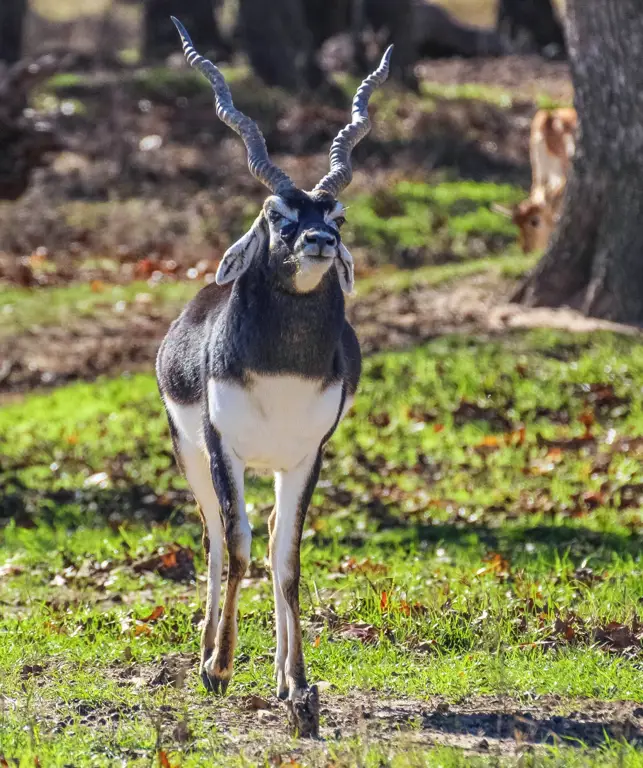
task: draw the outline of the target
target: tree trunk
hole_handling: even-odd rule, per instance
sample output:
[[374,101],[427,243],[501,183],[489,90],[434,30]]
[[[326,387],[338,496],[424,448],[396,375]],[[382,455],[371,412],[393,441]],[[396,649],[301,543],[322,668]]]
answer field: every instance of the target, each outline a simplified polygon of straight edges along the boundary
[[571,305],[592,316],[643,326],[643,102],[643,16],[638,0],[567,0],[569,54],[579,121],[579,132],[571,174],[567,184],[560,222],[543,258],[513,298],[533,306]]
[[52,55],[46,54],[34,59],[22,59],[0,74],[0,172],[0,200],[15,200],[26,190],[33,170],[46,164],[50,153],[63,149],[63,145],[53,126],[41,119],[36,122],[25,115],[30,90],[67,63],[69,57],[58,59]]
[[547,55],[551,58],[564,58],[566,49],[563,29],[553,6],[552,0],[499,0],[496,29],[509,50],[518,53],[537,53]]
[[254,71],[267,85],[281,87],[294,93],[317,88],[324,83],[324,75],[316,62],[314,40],[307,22],[302,0],[271,0],[268,9],[265,0],[239,0],[239,25],[245,48]]
[[27,7],[27,0],[0,0],[0,60],[8,64],[13,64],[21,58],[22,50],[23,25]]
[[215,19],[214,8],[218,3],[211,0],[144,0],[144,34],[143,55],[145,62],[163,61],[171,54],[180,52],[179,42],[174,26],[170,20],[170,15],[174,15],[181,20],[191,37],[197,50],[203,55],[219,61],[229,58],[231,51],[221,34]]
[[384,29],[387,33],[387,43],[394,44],[395,48],[391,61],[391,76],[414,90],[418,90],[418,84],[413,69],[418,57],[415,29],[416,18],[413,0],[396,0],[392,2],[388,0],[364,0],[364,10],[367,22],[377,31]]

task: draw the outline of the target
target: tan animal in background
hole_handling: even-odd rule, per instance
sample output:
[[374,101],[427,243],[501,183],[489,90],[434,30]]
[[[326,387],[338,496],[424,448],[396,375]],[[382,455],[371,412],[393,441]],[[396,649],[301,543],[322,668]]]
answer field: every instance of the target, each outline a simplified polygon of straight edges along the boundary
[[494,210],[510,217],[519,229],[519,242],[524,253],[545,248],[558,219],[567,177],[575,149],[575,139],[577,124],[577,114],[574,108],[561,108],[552,110],[538,110],[532,121],[530,136],[530,159],[532,171],[532,186],[529,196],[512,210],[499,206],[494,206]]
[[564,184],[554,194],[547,197],[537,198],[529,197],[514,207],[513,211],[509,211],[510,217],[519,230],[518,236],[520,247],[524,253],[528,253],[546,248],[557,222],[564,189]]
[[575,149],[575,139],[577,124],[577,114],[574,108],[562,108],[551,110],[538,110],[532,121],[530,136],[530,159],[532,170],[532,184],[530,198],[536,202],[557,195],[564,187]]

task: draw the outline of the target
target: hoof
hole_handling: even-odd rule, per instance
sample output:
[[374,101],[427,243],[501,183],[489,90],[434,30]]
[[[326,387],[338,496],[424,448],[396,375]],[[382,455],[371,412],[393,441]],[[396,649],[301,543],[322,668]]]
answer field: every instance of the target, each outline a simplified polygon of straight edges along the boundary
[[293,735],[303,738],[319,738],[319,698],[317,686],[303,689],[296,689],[290,696],[287,702],[290,723]]
[[280,668],[276,672],[277,689],[276,693],[278,700],[284,701],[288,699],[289,690],[288,685],[285,674]]
[[207,692],[222,696],[226,693],[230,680],[221,678],[211,675],[203,668],[201,671],[201,680]]

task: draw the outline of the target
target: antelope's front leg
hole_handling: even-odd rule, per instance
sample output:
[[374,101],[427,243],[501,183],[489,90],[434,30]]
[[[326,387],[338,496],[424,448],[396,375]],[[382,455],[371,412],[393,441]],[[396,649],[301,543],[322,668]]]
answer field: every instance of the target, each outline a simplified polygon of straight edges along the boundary
[[300,618],[299,595],[300,565],[300,545],[306,513],[319,475],[321,464],[321,452],[306,457],[293,471],[275,473],[276,507],[271,517],[270,560],[274,583],[277,642],[277,651],[275,664],[279,697],[287,697],[294,727],[300,736],[317,736],[319,729],[319,701],[316,687],[308,688],[304,663]]
[[204,428],[206,444],[210,457],[210,469],[213,483],[220,506],[228,555],[228,570],[226,592],[221,617],[217,630],[214,653],[203,665],[203,679],[207,689],[225,694],[232,674],[234,655],[237,638],[237,607],[240,584],[250,560],[251,531],[245,509],[244,492],[244,465],[234,453],[225,449],[220,436],[206,418]]

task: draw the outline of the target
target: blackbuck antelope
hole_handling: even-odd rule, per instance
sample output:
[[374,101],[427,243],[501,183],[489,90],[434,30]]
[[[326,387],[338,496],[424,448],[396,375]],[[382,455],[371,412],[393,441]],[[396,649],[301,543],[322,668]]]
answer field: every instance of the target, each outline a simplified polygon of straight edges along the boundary
[[[250,230],[224,253],[213,284],[204,287],[172,325],[157,354],[157,379],[168,417],[175,453],[198,503],[204,526],[204,538],[208,559],[208,584],[205,617],[201,640],[201,678],[208,691],[225,693],[232,675],[237,631],[237,603],[240,584],[250,558],[251,532],[244,503],[244,470],[250,468],[274,472],[275,505],[269,520],[269,559],[273,577],[276,626],[275,670],[278,696],[287,701],[299,735],[318,734],[318,690],[308,685],[303,656],[299,606],[300,544],[306,512],[319,476],[323,448],[352,403],[360,379],[361,357],[358,339],[345,317],[343,294],[353,291],[354,263],[340,236],[346,213],[337,196],[352,181],[351,150],[370,130],[367,108],[371,94],[388,76],[391,47],[385,52],[379,68],[361,83],[352,103],[352,121],[337,135],[330,149],[330,171],[311,192],[302,191],[269,159],[265,141],[256,123],[234,107],[229,89],[217,67],[196,52],[184,27],[174,18],[188,63],[204,75],[212,85],[218,117],[240,135],[246,147],[250,172],[271,191]],[[228,554],[227,588],[220,619],[219,609],[224,539]]]
[[532,184],[529,196],[511,210],[500,206],[494,206],[495,210],[511,218],[519,230],[519,242],[524,253],[545,248],[556,225],[560,210],[565,186],[575,149],[575,138],[577,123],[577,114],[573,108],[561,108],[552,110],[539,110],[532,120],[529,149],[532,174]]

